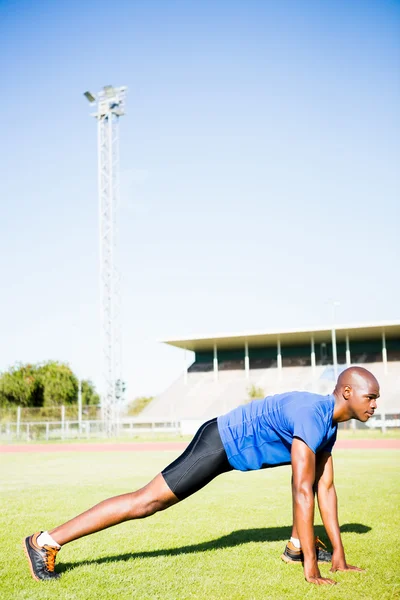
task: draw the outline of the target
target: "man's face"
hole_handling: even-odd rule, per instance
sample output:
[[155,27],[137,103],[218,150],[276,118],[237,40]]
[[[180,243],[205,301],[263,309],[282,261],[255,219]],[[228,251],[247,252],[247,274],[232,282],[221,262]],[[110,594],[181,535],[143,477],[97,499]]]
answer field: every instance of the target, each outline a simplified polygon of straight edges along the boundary
[[368,381],[363,381],[354,385],[348,386],[345,387],[345,394],[353,413],[353,417],[360,421],[365,422],[369,420],[373,415],[377,407],[377,400],[380,396],[378,383],[373,380]]

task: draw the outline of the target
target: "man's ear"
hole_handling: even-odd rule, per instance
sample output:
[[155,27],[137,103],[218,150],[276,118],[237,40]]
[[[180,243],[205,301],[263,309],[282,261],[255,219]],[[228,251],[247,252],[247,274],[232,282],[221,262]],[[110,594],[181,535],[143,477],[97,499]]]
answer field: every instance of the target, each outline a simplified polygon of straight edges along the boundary
[[343,398],[344,396],[345,400],[349,400],[348,399],[351,394],[352,389],[351,386],[347,385],[346,385],[343,390]]

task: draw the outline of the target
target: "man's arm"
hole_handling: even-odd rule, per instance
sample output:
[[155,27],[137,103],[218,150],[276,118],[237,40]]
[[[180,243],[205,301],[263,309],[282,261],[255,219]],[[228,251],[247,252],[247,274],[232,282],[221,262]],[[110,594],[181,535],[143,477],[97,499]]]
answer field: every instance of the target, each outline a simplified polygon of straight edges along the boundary
[[318,585],[325,584],[335,584],[333,580],[321,577],[318,566],[315,548],[314,533],[314,492],[313,488],[316,476],[316,462],[315,455],[309,447],[299,438],[294,438],[292,445],[291,456],[293,479],[293,510],[295,522],[304,557],[304,573],[307,581]]
[[332,545],[333,551],[331,572],[352,570],[361,571],[358,567],[354,567],[346,563],[345,555],[341,537],[338,519],[337,498],[334,482],[333,462],[331,454],[327,452],[323,452],[317,455],[315,485],[320,513],[325,528]]

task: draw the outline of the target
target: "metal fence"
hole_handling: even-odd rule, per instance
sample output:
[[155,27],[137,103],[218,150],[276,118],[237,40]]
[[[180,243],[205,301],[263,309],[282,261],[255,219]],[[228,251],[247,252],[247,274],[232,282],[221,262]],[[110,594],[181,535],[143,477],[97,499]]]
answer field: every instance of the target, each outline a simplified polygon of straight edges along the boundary
[[[0,441],[5,442],[22,441],[20,442],[106,438],[110,436],[106,421],[102,419],[100,407],[96,406],[84,407],[82,415],[78,415],[76,406],[61,406],[48,408],[17,408],[0,410]],[[127,417],[118,415],[113,423],[112,430],[112,437],[123,437],[134,438],[138,436],[175,435],[193,435],[203,421],[198,419],[184,420],[178,418],[164,419],[145,419],[138,417]],[[339,424],[341,429],[356,430],[380,430],[385,433],[388,429],[400,427],[400,413],[395,414],[377,414],[365,424],[354,420]]]
[[[90,439],[108,437],[108,425],[104,420],[96,419],[79,421],[66,419],[62,421],[19,421],[0,422],[0,441],[5,442],[19,441],[23,442]],[[179,435],[181,431],[180,422],[171,422],[143,421],[127,418],[114,421],[112,429],[113,437],[132,437],[145,435],[154,436],[161,434],[172,434]]]
[[[47,407],[24,407],[18,406],[3,408],[0,409],[0,423],[15,422],[37,422],[58,421],[67,419],[72,420],[79,420],[79,410],[77,404],[73,405],[66,405]],[[97,419],[101,418],[101,409],[99,405],[82,406],[82,419]]]
[[395,414],[377,414],[370,419],[367,423],[363,423],[359,421],[353,419],[339,424],[339,429],[350,430],[380,430],[384,433],[390,429],[396,428],[400,428],[400,412]]

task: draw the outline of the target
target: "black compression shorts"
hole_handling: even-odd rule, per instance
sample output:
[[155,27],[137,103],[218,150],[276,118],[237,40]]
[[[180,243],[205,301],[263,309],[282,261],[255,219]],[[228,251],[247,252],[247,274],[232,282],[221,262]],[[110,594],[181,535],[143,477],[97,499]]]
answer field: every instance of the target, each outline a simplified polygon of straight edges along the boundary
[[182,500],[199,490],[210,482],[217,476],[225,472],[233,470],[233,468],[228,461],[226,453],[218,430],[217,419],[214,418],[201,426],[188,446],[182,454],[161,472],[168,486],[178,499]]

